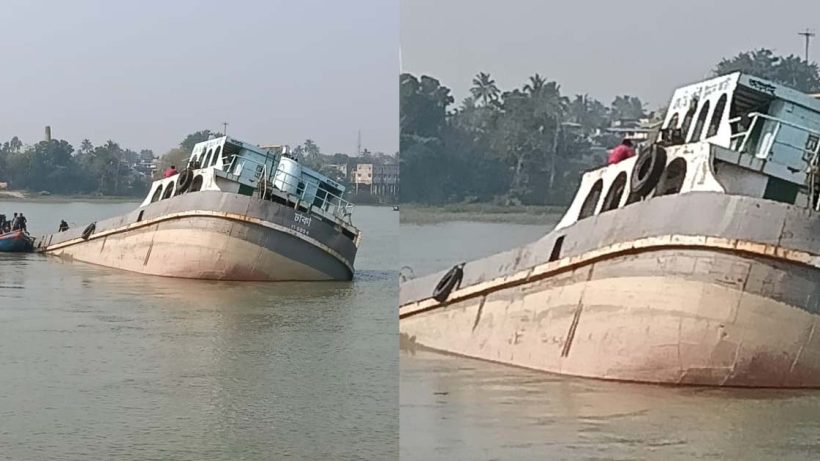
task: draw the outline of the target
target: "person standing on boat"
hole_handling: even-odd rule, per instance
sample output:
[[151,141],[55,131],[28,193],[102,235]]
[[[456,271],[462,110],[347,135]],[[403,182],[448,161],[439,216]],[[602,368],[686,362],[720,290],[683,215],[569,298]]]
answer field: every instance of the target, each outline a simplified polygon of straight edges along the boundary
[[614,148],[609,152],[608,161],[609,165],[615,164],[627,159],[636,155],[633,145],[630,139],[624,139],[619,145]]
[[19,226],[19,220],[18,213],[15,212],[11,221],[11,231],[13,231],[18,230]]
[[27,232],[27,220],[22,213],[20,213],[18,219],[19,219],[19,223],[18,225],[19,229],[25,232]]
[[171,165],[169,168],[164,171],[164,178],[167,178],[175,175],[179,173],[176,169],[175,165]]

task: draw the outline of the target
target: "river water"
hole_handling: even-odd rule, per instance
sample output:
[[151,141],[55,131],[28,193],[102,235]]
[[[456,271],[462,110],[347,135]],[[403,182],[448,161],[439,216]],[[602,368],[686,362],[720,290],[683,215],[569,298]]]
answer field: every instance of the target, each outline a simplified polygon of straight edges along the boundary
[[[186,460],[295,459],[317,460],[396,459],[398,451],[398,342],[396,313],[398,214],[387,208],[359,207],[353,220],[364,231],[364,240],[356,261],[357,275],[353,283],[246,283],[179,280],[145,276],[41,255],[0,255],[0,459],[28,460],[161,459]],[[33,235],[55,230],[61,218],[77,226],[133,209],[133,203],[37,203],[0,201],[0,213],[24,212]]]
[[[820,452],[820,391],[750,390],[655,386],[570,378],[465,358],[422,351],[400,353],[400,451],[402,460],[635,460],[639,459],[754,460],[794,460],[817,459]],[[451,267],[455,263],[502,251],[535,240],[553,226],[456,222],[431,225],[401,225],[401,265],[411,267],[416,276]]]

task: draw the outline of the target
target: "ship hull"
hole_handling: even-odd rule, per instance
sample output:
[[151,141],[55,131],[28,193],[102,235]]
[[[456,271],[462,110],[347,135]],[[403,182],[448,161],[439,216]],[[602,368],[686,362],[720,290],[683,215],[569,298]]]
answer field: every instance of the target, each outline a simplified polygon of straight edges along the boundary
[[[767,201],[735,200],[726,196],[693,195],[640,203],[557,232],[531,245],[466,265],[464,283],[442,304],[428,297],[441,274],[403,286],[400,327],[404,344],[565,375],[603,379],[666,384],[793,388],[820,387],[820,336],[814,329],[820,314],[820,271],[817,267],[816,244],[817,219],[812,213]],[[649,231],[631,231],[629,226],[652,228],[650,217],[662,211],[664,200],[685,216],[688,206],[701,212],[690,214],[688,227],[669,219]],[[736,209],[746,225],[737,225],[730,219],[710,220],[710,210]],[[549,261],[558,236],[569,255]]]
[[46,254],[83,262],[150,275],[197,279],[251,281],[315,281],[352,279],[356,244],[349,238],[342,235],[333,226],[292,208],[255,198],[217,192],[198,192],[155,203],[124,216],[96,223],[94,230],[86,240],[79,229],[43,237],[41,251]]

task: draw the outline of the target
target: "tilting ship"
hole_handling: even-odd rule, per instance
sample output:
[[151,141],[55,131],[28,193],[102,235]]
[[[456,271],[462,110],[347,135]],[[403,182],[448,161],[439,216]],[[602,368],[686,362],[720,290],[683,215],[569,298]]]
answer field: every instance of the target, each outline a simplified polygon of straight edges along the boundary
[[750,75],[733,73],[679,88],[674,93],[659,133],[635,157],[585,173],[574,199],[556,228],[534,243],[485,258],[456,265],[451,270],[403,282],[400,291],[400,327],[403,344],[571,376],[653,383],[755,387],[820,387],[820,295],[820,239],[818,157],[820,142],[820,101],[808,95]]
[[354,273],[354,262],[362,234],[351,222],[353,205],[343,199],[345,186],[301,164],[290,155],[286,146],[260,147],[225,136],[196,144],[190,155],[187,166],[177,175],[154,181],[148,195],[138,208],[127,214],[41,237],[36,240],[37,251],[78,261],[151,275],[199,279],[273,281],[351,280]]

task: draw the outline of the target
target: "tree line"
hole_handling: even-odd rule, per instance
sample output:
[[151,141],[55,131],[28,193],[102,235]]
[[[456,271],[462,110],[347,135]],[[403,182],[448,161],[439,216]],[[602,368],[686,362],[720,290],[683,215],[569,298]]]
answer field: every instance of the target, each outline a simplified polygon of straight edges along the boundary
[[112,140],[96,147],[87,139],[83,140],[77,150],[65,140],[52,139],[40,141],[33,145],[25,146],[19,137],[15,136],[0,145],[0,182],[6,182],[9,189],[14,189],[48,193],[128,196],[145,194],[150,180],[146,175],[133,167],[141,162],[149,162],[155,157],[151,150],[143,149],[138,152],[121,146]]
[[[68,141],[57,139],[39,141],[32,145],[26,145],[16,136],[0,145],[0,182],[6,183],[9,189],[69,195],[140,196],[146,194],[152,181],[158,177],[164,169],[172,165],[184,168],[195,144],[216,137],[222,137],[221,133],[208,130],[201,130],[189,134],[176,146],[157,159],[152,150],[144,149],[138,151],[126,148],[112,140],[98,146],[93,145],[88,139],[84,139],[77,150]],[[330,165],[346,165],[350,168],[360,162],[382,163],[393,160],[381,153],[373,153],[365,149],[358,158],[339,153],[330,155],[324,154],[315,142],[309,139],[293,149],[293,154],[303,163],[350,187],[349,177]],[[156,164],[157,170],[152,174],[150,164]]]
[[[470,94],[457,106],[449,88],[431,76],[417,76],[407,73],[400,75],[400,128],[401,202],[436,204],[463,202],[494,202],[504,204],[565,205],[573,198],[583,170],[603,164],[607,149],[617,144],[621,138],[604,130],[616,121],[635,120],[647,117],[659,120],[665,110],[649,113],[639,97],[632,95],[618,96],[608,105],[585,94],[563,95],[559,83],[535,74],[517,88],[502,91],[488,73],[480,72],[473,78]],[[739,70],[808,92],[820,92],[820,74],[816,63],[809,63],[794,55],[779,56],[767,49],[759,49],[723,59],[714,67],[713,74],[719,75]]]

